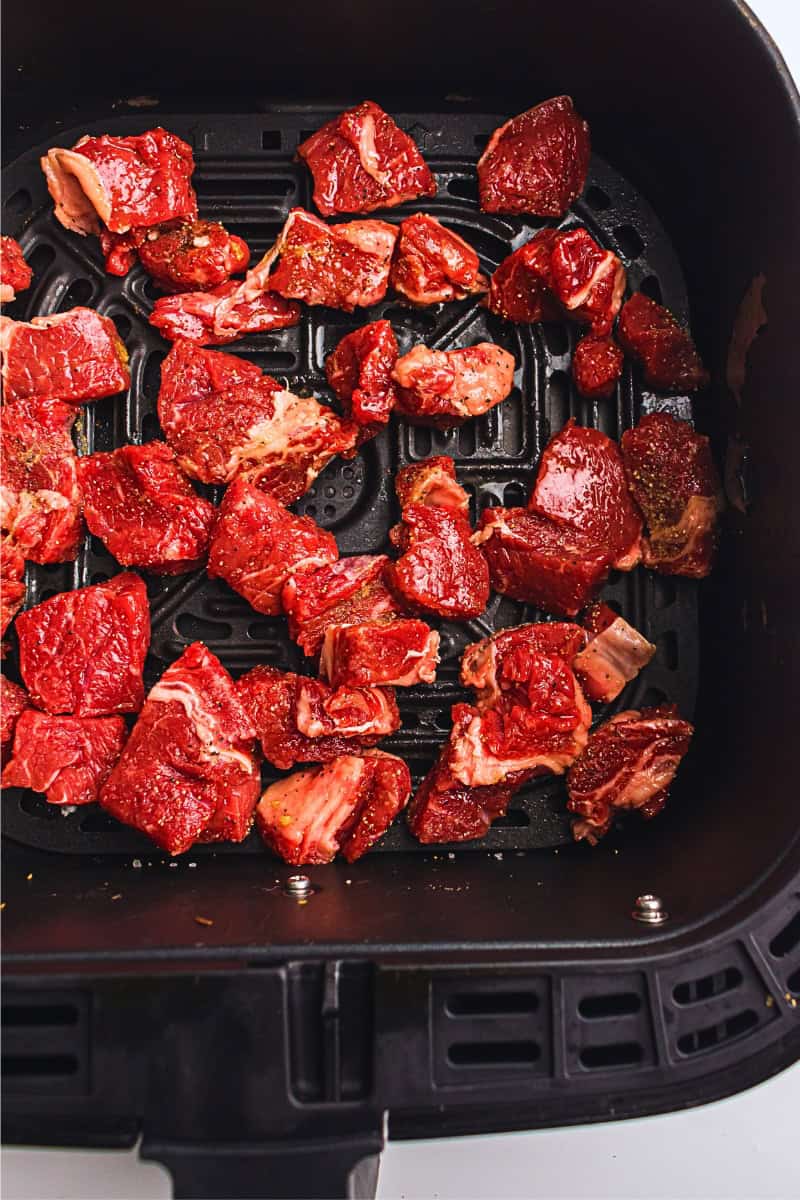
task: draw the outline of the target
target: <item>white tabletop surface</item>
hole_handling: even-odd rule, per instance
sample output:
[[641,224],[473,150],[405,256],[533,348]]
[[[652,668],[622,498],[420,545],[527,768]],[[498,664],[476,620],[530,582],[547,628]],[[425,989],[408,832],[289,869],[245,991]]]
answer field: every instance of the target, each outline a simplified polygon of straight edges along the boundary
[[[799,1063],[777,1077],[738,1096],[688,1112],[588,1127],[432,1141],[390,1143],[383,1156],[378,1191],[379,1200],[692,1200],[800,1200],[800,1067]],[[134,1153],[5,1148],[2,1157],[2,1198],[9,1200],[165,1200],[171,1196],[169,1177],[158,1165],[140,1163]],[[800,79],[800,0],[749,0],[752,7],[777,42],[796,79]]]

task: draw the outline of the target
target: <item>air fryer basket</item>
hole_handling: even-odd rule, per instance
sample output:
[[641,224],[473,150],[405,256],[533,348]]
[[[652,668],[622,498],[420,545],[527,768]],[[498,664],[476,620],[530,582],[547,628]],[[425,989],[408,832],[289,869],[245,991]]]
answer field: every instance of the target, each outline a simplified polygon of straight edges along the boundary
[[[713,436],[731,500],[719,569],[703,587],[638,571],[612,580],[606,595],[659,646],[657,659],[618,704],[672,699],[699,731],[667,813],[649,827],[627,829],[594,851],[569,845],[559,781],[539,784],[476,846],[421,850],[399,827],[362,863],[313,869],[314,895],[302,906],[282,893],[286,872],[256,842],[168,864],[146,843],[92,811],[61,817],[33,796],[4,797],[6,1137],[29,1142],[126,1144],[143,1134],[143,1152],[170,1165],[178,1196],[263,1195],[265,1177],[274,1195],[339,1194],[354,1164],[380,1151],[386,1111],[390,1136],[418,1136],[571,1122],[683,1106],[742,1088],[800,1054],[800,849],[794,800],[798,641],[793,599],[800,560],[800,533],[792,483],[798,448],[793,308],[800,178],[797,98],[776,53],[745,7],[733,2],[582,5],[425,4],[268,7],[241,0],[187,22],[179,5],[141,5],[130,15],[86,5],[79,27],[58,28],[58,6],[38,0],[6,16],[6,159],[2,232],[19,234],[36,270],[34,289],[11,311],[17,317],[89,302],[113,317],[133,354],[131,398],[98,402],[84,413],[87,448],[156,436],[155,399],[164,344],[145,321],[152,299],[144,275],[110,281],[94,248],[54,224],[32,146],[72,143],[73,129],[133,131],[161,122],[194,143],[201,208],[247,238],[256,255],[270,242],[291,204],[309,204],[307,173],[292,158],[299,137],[350,101],[374,94],[418,140],[440,183],[430,209],[473,242],[488,269],[539,226],[477,212],[473,166],[485,137],[502,118],[553,92],[569,91],[591,123],[595,153],[588,187],[571,215],[624,257],[631,282],[688,316],[716,378],[712,396],[695,404],[694,420]],[[379,551],[393,515],[391,473],[428,453],[453,453],[475,509],[524,499],[544,439],[571,414],[615,436],[656,403],[628,368],[616,403],[593,405],[575,398],[568,375],[573,333],[567,326],[513,328],[470,304],[416,312],[390,299],[380,306],[404,341],[458,346],[489,336],[517,354],[517,390],[501,409],[448,435],[396,424],[351,463],[333,463],[298,507],[334,531],[344,553]],[[153,583],[152,677],[199,636],[237,673],[259,660],[291,667],[299,662],[278,620],[259,618],[224,586],[200,575]],[[444,734],[464,643],[533,614],[494,596],[486,625],[446,626],[440,683],[404,697],[404,728],[388,745],[422,772]],[[364,317],[313,309],[298,328],[232,346],[294,386],[325,394],[323,355]],[[742,297],[762,273],[770,322],[751,349],[740,405],[725,385],[728,341]],[[91,540],[74,566],[33,569],[28,601],[114,573],[114,562]],[[656,930],[630,920],[634,897],[649,890],[661,895],[672,919]],[[689,418],[687,398],[665,402]],[[350,1186],[369,1190],[367,1167]]]

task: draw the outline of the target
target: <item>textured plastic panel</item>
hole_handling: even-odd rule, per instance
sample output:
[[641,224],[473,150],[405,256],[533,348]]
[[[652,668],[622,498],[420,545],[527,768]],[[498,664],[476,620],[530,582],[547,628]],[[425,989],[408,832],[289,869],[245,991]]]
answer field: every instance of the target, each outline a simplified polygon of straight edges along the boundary
[[[324,375],[324,359],[346,332],[381,315],[391,320],[403,353],[419,340],[442,350],[491,339],[514,353],[517,363],[514,392],[499,408],[448,433],[409,426],[397,419],[353,461],[334,460],[295,507],[335,533],[342,554],[381,552],[388,549],[387,531],[398,515],[391,482],[399,466],[437,454],[451,454],[472,501],[473,520],[487,506],[525,503],[543,444],[571,416],[616,438],[646,409],[665,407],[688,419],[692,411],[687,397],[656,397],[644,391],[629,363],[614,399],[597,403],[581,399],[572,386],[569,361],[579,330],[569,323],[518,327],[491,315],[475,301],[416,309],[391,296],[372,309],[349,314],[325,308],[305,309],[300,326],[273,334],[253,335],[227,348],[300,390],[333,400]],[[105,275],[97,241],[72,235],[56,224],[37,161],[43,146],[20,159],[4,172],[3,232],[18,236],[34,272],[34,284],[6,312],[22,320],[85,303],[112,317],[131,354],[131,392],[83,408],[76,428],[79,453],[160,437],[156,408],[161,362],[170,348],[146,320],[157,292],[139,266],[123,280]],[[255,261],[272,242],[292,205],[312,208],[309,173],[294,158],[297,143],[332,115],[330,111],[295,109],[263,116],[159,117],[160,122],[193,143],[197,161],[196,182],[201,215],[218,219],[249,243]],[[199,572],[171,579],[148,577],[154,627],[146,681],[150,685],[192,640],[202,639],[235,675],[262,661],[286,669],[310,669],[288,636],[284,619],[260,616],[223,583]],[[394,223],[421,206],[464,236],[475,247],[487,272],[547,223],[541,219],[492,216],[478,210],[475,163],[491,131],[506,118],[500,115],[398,114],[398,121],[418,142],[438,181],[435,198],[377,214]],[[696,584],[639,570],[611,576],[603,597],[659,647],[655,660],[613,705],[613,710],[669,700],[691,719],[697,680]],[[648,204],[609,166],[594,156],[585,193],[561,224],[584,223],[598,241],[622,256],[631,290],[640,288],[686,319],[687,301],[681,270],[666,235]],[[540,618],[542,614],[494,594],[482,618],[461,624],[441,622],[442,660],[436,685],[398,691],[404,728],[381,745],[407,759],[416,782],[429,767],[450,725],[449,706],[466,696],[458,684],[459,657],[465,645],[502,627]],[[34,794],[13,792],[3,802],[4,831],[22,843],[66,853],[157,853],[146,839],[112,820],[93,806],[65,815]],[[557,845],[569,839],[563,780],[545,777],[522,792],[486,838],[458,849],[519,850]],[[109,578],[119,568],[98,540],[88,536],[76,563],[28,568],[28,606],[62,590]],[[376,849],[422,851],[400,820]],[[89,132],[135,133],[148,126],[146,117],[121,117]],[[264,851],[253,834],[244,844],[191,853]],[[65,131],[59,144],[70,145],[87,129]],[[216,500],[220,489],[204,489]]]

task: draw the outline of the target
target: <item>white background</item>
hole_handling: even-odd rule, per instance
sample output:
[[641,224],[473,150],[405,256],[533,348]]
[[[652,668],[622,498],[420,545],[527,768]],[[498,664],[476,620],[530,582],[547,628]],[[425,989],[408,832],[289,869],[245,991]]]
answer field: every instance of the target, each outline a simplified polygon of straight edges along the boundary
[[[800,1063],[778,1077],[736,1097],[684,1113],[591,1127],[435,1141],[390,1143],[383,1156],[378,1194],[381,1200],[639,1200],[800,1200]],[[2,1153],[2,1200],[167,1200],[171,1195],[169,1177],[158,1165],[139,1163],[134,1153],[9,1149]],[[796,79],[800,79],[800,3],[796,0],[751,0],[751,5],[776,40]]]

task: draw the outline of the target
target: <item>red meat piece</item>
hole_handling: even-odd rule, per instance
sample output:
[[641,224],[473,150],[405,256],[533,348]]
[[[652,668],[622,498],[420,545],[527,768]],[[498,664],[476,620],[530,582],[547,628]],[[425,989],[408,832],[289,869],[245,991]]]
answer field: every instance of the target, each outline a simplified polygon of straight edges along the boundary
[[400,614],[400,604],[386,586],[385,577],[389,557],[362,555],[342,559],[330,565],[291,576],[284,585],[281,596],[282,606],[288,617],[290,634],[308,656],[319,653],[327,626],[390,618]]
[[277,381],[229,355],[202,350],[185,341],[177,343],[163,365],[158,407],[160,423],[183,471],[205,483],[225,483],[237,477],[247,478],[287,505],[300,497],[335,454],[353,455],[359,429],[310,397],[299,397],[281,387]]
[[574,418],[570,418],[564,427],[551,438],[543,453],[529,505],[531,511],[586,535],[607,549],[613,567],[622,570],[631,570],[641,558],[642,517],[628,490],[622,456],[617,444],[600,431],[576,425]]
[[555,321],[564,315],[552,292],[551,254],[558,230],[544,229],[532,239],[504,259],[491,276],[487,307],[498,315],[515,322]]
[[150,616],[146,586],[134,573],[123,573],[106,582],[58,594],[21,614],[17,621],[20,671],[35,706],[53,714],[68,713],[82,718],[138,711],[144,700],[143,669],[150,639]]
[[421,462],[409,465],[398,471],[395,481],[395,488],[401,509],[418,504],[444,508],[456,515],[468,520],[469,506],[469,497],[466,491],[458,484],[453,459],[447,456],[435,456]]
[[122,717],[84,718],[45,714],[28,707],[18,718],[14,734],[13,754],[4,767],[1,780],[3,787],[22,787],[45,793],[48,803],[60,805],[83,805],[97,800],[101,789],[119,758],[128,732]]
[[644,380],[651,387],[666,391],[692,391],[709,385],[709,376],[703,365],[690,334],[678,322],[671,312],[640,292],[636,292],[626,302],[621,311],[618,328],[618,337],[625,351],[640,362],[644,369]]
[[222,500],[209,551],[207,571],[210,578],[221,577],[259,612],[274,615],[281,612],[280,596],[284,583],[294,572],[311,570],[338,560],[338,548],[333,535],[319,528],[311,518],[295,516],[271,496],[244,479],[237,479],[231,484]]
[[150,691],[122,756],[100,794],[100,805],[119,820],[146,833],[159,846],[174,855],[187,850],[195,841],[243,840],[249,830],[260,787],[258,762],[253,745],[256,731],[239,698],[232,680],[219,661],[202,643],[192,643]]
[[471,531],[468,522],[447,509],[416,504],[403,510],[402,524],[398,538],[403,555],[388,568],[387,581],[412,611],[420,609],[456,619],[480,616],[489,600],[489,571],[482,553],[471,541]]
[[606,399],[612,396],[624,368],[624,355],[612,337],[587,334],[578,343],[573,354],[572,373],[578,391],[581,395],[590,399]]
[[721,487],[707,437],[695,433],[689,424],[663,412],[645,415],[635,428],[624,432],[621,443],[629,486],[644,515],[648,536],[642,540],[644,565],[666,574],[703,578],[711,572],[717,543],[717,520],[723,505]]
[[242,239],[229,233],[220,223],[202,220],[172,222],[142,231],[136,241],[138,255],[143,267],[158,285],[168,292],[181,292],[210,289],[227,282],[231,275],[246,271],[250,257],[249,247]]
[[629,681],[635,678],[656,653],[656,646],[650,643],[634,628],[605,604],[599,602],[589,609],[583,620],[590,635],[590,641],[573,660],[573,667],[588,698],[593,701],[607,703],[615,699]]
[[195,218],[197,214],[196,198],[190,182],[194,167],[191,147],[175,135],[157,127],[142,134],[126,137],[103,135],[98,137],[84,136],[70,149],[52,148],[40,161],[55,208],[56,219],[66,228],[82,235],[101,232],[103,227],[114,233],[125,233],[130,229],[156,225],[177,218]]
[[464,299],[473,294],[487,291],[488,279],[481,274],[478,255],[468,243],[428,214],[418,213],[403,220],[400,226],[400,234],[390,276],[391,286],[415,304],[426,305]]
[[[24,557],[12,539],[4,536],[0,541],[0,638],[4,637],[6,631],[24,602],[26,593]],[[1,647],[0,657],[5,657],[5,647]]]
[[78,469],[86,522],[91,533],[100,538],[123,566],[138,566],[158,573],[177,574],[202,566],[205,561],[216,510],[212,504],[197,495],[179,468],[174,453],[164,442],[155,441],[142,445],[126,445],[112,452],[95,453],[79,460]]
[[392,692],[386,688],[334,689],[321,682],[266,666],[257,666],[240,678],[236,685],[240,700],[251,718],[266,759],[276,767],[285,770],[300,762],[326,762],[345,754],[359,753],[399,727],[400,718]]
[[328,863],[340,851],[349,862],[357,861],[380,838],[407,803],[411,788],[410,771],[399,758],[379,752],[373,752],[364,756],[344,755],[324,766],[302,770],[266,788],[256,811],[257,827],[266,844],[285,861],[294,865]]
[[398,357],[397,342],[390,323],[384,319],[366,325],[345,336],[327,359],[325,366],[328,382],[339,400],[344,404],[347,415],[361,427],[360,442],[378,433],[388,421],[396,402],[396,389],[392,379],[392,372]]
[[207,291],[190,292],[159,298],[155,303],[149,319],[167,340],[177,341],[183,339],[200,344],[220,345],[235,341],[248,333],[261,333],[296,325],[300,321],[301,306],[268,292],[259,292],[250,298],[244,298],[244,283],[232,280]]
[[138,256],[138,230],[130,230],[125,233],[113,233],[102,227],[99,234],[100,246],[104,260],[106,273],[124,278],[136,263]]
[[527,213],[548,217],[561,217],[580,194],[585,184],[590,152],[589,127],[578,115],[569,96],[559,96],[547,100],[508,121],[494,132],[477,165],[481,208],[486,212]]
[[392,376],[398,387],[397,410],[413,423],[448,428],[486,412],[504,400],[512,390],[515,365],[513,355],[492,343],[481,343],[474,346],[447,351],[437,351],[420,344],[397,360]]
[[521,508],[510,509],[494,508],[483,512],[475,540],[481,547],[489,565],[491,585],[494,590],[558,615],[574,616],[589,603],[606,579],[610,562],[609,550],[594,538],[578,529],[561,525]]
[[510,799],[526,780],[524,776],[514,782],[478,788],[468,787],[454,778],[448,767],[448,747],[446,746],[416,792],[408,808],[408,824],[413,835],[423,844],[460,842],[481,838],[488,832],[494,820],[505,815]]
[[569,664],[586,643],[586,632],[578,625],[562,622],[548,622],[527,624],[502,630],[485,639],[467,646],[463,652],[460,677],[463,685],[475,689],[478,709],[493,707],[502,699],[527,704],[525,691],[520,691],[520,684],[526,686],[532,670],[533,656],[542,654],[559,657]]
[[41,564],[66,561],[76,558],[83,531],[81,516],[76,454],[70,435],[77,413],[75,408],[59,402],[23,399],[0,407],[0,524],[26,558]]
[[593,732],[584,753],[568,773],[568,809],[579,816],[573,824],[573,835],[577,841],[585,838],[593,845],[609,830],[616,810],[637,809],[646,820],[656,815],[665,805],[669,788],[692,737],[693,727],[679,717],[675,706],[667,705],[638,711],[631,710],[616,715]]
[[334,687],[368,687],[377,685],[403,687],[435,682],[440,635],[421,620],[396,619],[387,621],[373,621],[327,627],[320,659],[320,674]]
[[66,312],[35,318],[28,324],[0,316],[0,349],[4,400],[8,403],[27,398],[78,403],[124,391],[130,386],[127,351],[111,319],[82,306]]
[[314,180],[314,203],[324,216],[352,212],[367,213],[379,208],[394,206],[419,197],[436,195],[436,184],[414,141],[400,129],[392,118],[373,101],[366,101],[340,114],[299,145],[297,154],[305,160]]
[[0,757],[5,761],[7,753],[12,745],[15,727],[20,716],[30,705],[28,696],[23,688],[9,680],[4,676],[0,676]]
[[15,299],[16,293],[26,290],[30,285],[32,274],[31,269],[25,261],[21,247],[13,238],[3,235],[0,239],[0,302],[4,303],[11,302]]

